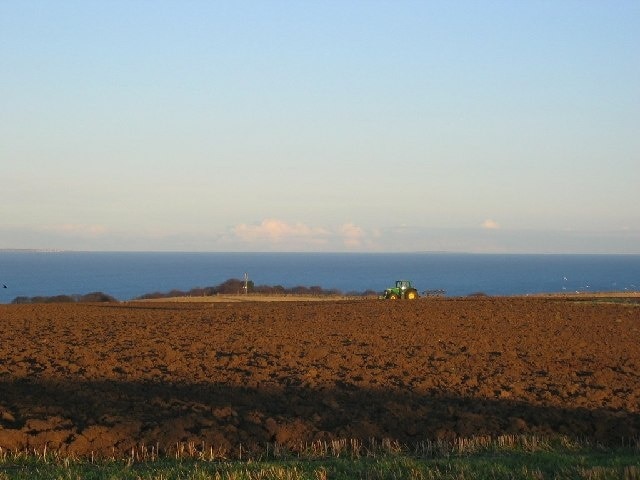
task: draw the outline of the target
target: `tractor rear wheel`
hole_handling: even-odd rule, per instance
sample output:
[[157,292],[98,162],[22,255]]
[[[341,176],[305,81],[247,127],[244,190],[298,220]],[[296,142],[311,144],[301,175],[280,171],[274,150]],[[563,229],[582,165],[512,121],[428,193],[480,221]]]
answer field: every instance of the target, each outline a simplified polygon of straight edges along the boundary
[[418,298],[418,294],[416,290],[410,290],[406,292],[405,297],[406,299],[413,300],[417,298]]

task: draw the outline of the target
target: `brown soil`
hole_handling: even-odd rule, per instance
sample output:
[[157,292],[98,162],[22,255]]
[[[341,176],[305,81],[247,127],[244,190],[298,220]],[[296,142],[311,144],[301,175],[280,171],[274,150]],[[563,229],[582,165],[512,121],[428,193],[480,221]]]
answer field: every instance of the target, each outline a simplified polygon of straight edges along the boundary
[[640,309],[639,305],[556,298],[440,298],[398,302],[375,300],[310,302],[176,303],[25,305],[0,305],[0,447],[13,450],[49,448],[76,454],[121,454],[145,444],[167,452],[181,444],[219,448],[233,454],[239,447],[261,449],[270,441],[294,447],[317,440],[389,438],[410,444],[424,440],[499,434],[565,434],[611,443],[640,435]]

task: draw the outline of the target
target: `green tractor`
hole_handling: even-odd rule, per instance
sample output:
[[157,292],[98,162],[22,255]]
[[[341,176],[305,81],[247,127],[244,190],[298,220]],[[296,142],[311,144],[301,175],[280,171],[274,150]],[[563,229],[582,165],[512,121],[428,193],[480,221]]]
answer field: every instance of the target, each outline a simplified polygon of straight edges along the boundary
[[388,288],[383,292],[382,298],[394,300],[399,299],[404,299],[413,300],[419,298],[418,292],[412,285],[410,281],[406,280],[399,280],[395,282],[395,287]]

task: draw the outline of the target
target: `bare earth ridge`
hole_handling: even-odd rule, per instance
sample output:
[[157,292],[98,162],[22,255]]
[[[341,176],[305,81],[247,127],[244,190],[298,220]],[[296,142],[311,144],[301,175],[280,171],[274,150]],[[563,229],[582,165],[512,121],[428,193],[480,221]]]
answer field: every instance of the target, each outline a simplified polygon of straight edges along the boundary
[[296,448],[313,441],[341,438],[394,439],[408,444],[430,439],[506,434],[565,434],[610,443],[640,436],[640,305],[571,298],[503,298],[437,298],[408,301],[354,300],[258,302],[165,302],[93,304],[0,305],[0,448],[14,450],[47,448],[80,455],[118,455],[146,444],[167,452],[183,442],[234,454],[238,448],[261,450],[270,441]]

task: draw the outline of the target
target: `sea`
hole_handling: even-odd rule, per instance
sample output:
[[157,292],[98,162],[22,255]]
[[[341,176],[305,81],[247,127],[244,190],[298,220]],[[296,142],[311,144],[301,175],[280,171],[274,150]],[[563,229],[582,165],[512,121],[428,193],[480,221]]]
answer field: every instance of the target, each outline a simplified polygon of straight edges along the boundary
[[94,292],[103,292],[122,301],[130,300],[145,294],[219,285],[230,278],[243,279],[245,275],[256,285],[280,285],[286,288],[319,286],[326,290],[334,289],[346,294],[367,291],[381,292],[399,279],[410,279],[419,291],[442,291],[448,298],[480,293],[491,295],[522,295],[542,293],[607,292],[627,292],[640,290],[640,255],[526,254],[393,253],[216,253],[17,251],[0,251],[0,303],[10,303],[17,297],[68,295],[81,295]]

